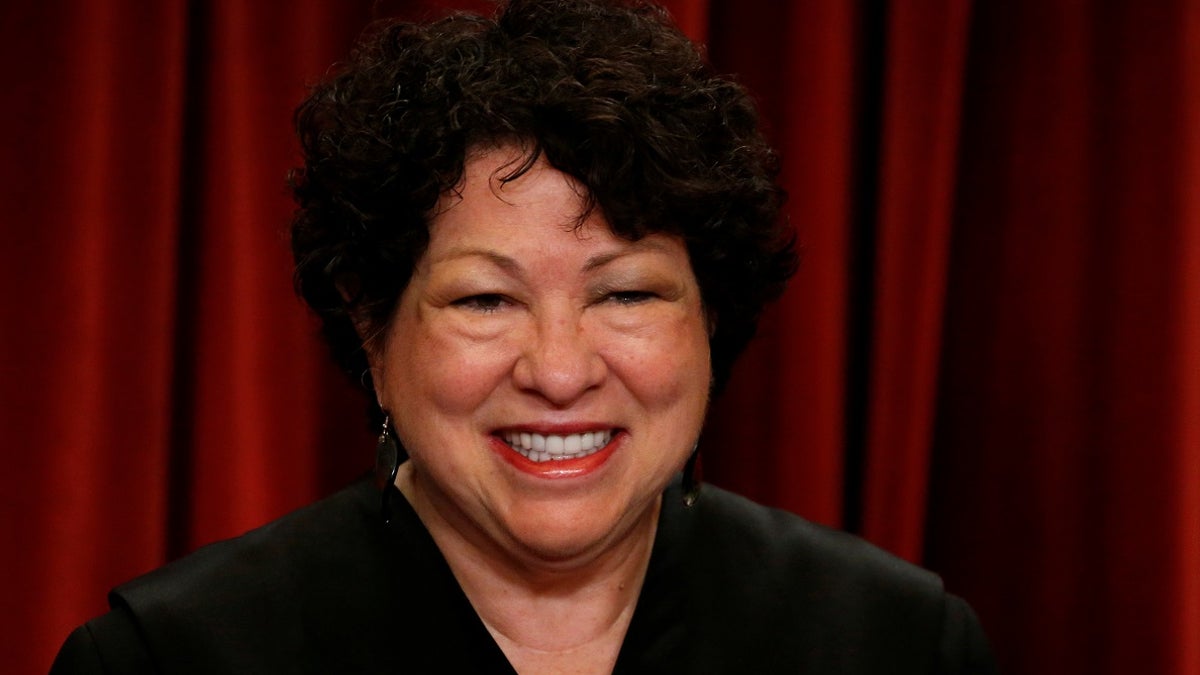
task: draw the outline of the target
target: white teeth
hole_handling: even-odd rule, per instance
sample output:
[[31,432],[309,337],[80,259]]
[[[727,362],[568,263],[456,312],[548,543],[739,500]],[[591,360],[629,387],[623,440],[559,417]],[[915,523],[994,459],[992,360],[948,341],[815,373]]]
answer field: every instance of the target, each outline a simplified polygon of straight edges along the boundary
[[612,439],[612,430],[606,430],[566,435],[546,435],[524,432],[506,432],[503,439],[518,452],[530,460],[537,462],[581,458],[592,454],[606,446]]

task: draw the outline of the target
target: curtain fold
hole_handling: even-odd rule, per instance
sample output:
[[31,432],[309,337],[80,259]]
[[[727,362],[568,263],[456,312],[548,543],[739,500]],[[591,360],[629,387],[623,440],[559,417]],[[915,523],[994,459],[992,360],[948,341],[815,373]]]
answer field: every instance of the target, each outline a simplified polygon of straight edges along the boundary
[[[325,355],[313,338],[313,324],[291,290],[291,256],[285,228],[291,207],[285,175],[299,158],[289,121],[292,110],[305,93],[305,85],[340,57],[370,15],[367,4],[298,3],[284,11],[271,4],[225,0],[194,5],[193,86],[189,114],[187,172],[183,179],[185,250],[191,272],[180,290],[182,347],[178,354],[180,400],[175,410],[173,555],[301,506],[331,487],[322,477],[318,431],[323,414],[321,390],[329,385]],[[343,481],[354,474],[341,470]]]
[[966,62],[970,3],[959,0],[893,4],[886,15],[877,208],[872,244],[874,267],[869,274],[873,283],[868,365],[864,485],[862,492],[862,533],[871,540],[915,562],[921,558],[930,448],[936,412],[937,384],[957,166],[960,120]]
[[1196,196],[1196,115],[1195,6],[1183,2],[1095,7],[1064,3],[1022,4],[1014,8],[979,5],[972,38],[945,339],[927,545],[930,563],[972,598],[1010,672],[1185,673],[1196,669],[1197,506],[1195,502],[1197,435],[1200,419],[1193,392],[1200,381],[1194,315],[1199,303]]
[[104,608],[103,587],[162,562],[167,493],[165,482],[173,336],[176,225],[185,20],[182,2],[161,2],[149,8],[138,2],[119,1],[84,4],[67,13],[50,3],[10,3],[0,10],[0,66],[5,84],[5,104],[0,116],[5,158],[0,164],[4,233],[0,319],[0,422],[4,440],[0,488],[2,571],[8,588],[0,655],[10,672],[43,672],[65,627]]
[[850,281],[845,262],[850,256],[858,148],[854,127],[864,94],[856,84],[862,64],[855,45],[863,16],[852,3],[802,2],[785,4],[714,2],[709,52],[714,63],[721,71],[734,73],[758,99],[768,135],[781,150],[781,171],[790,198],[785,210],[796,230],[803,263],[781,302],[767,309],[758,335],[734,371],[726,392],[715,402],[712,418],[701,445],[705,479],[834,526],[843,523],[846,371],[848,349]]
[[[704,479],[827,524],[850,528],[902,556],[928,564],[975,606],[1008,673],[1200,673],[1200,6],[1185,0],[1089,5],[1058,0],[1005,3],[670,0],[667,7],[691,36],[707,41],[710,60],[752,89],[776,146],[804,263],[715,405],[702,442]],[[0,326],[0,538],[0,574],[10,580],[0,656],[11,673],[44,672],[69,629],[103,610],[106,589],[212,540],[232,536],[337,489],[369,467],[373,450],[362,394],[329,363],[315,323],[292,293],[286,228],[291,210],[285,175],[299,161],[289,119],[295,105],[373,17],[432,17],[450,8],[488,11],[488,0],[302,0],[298,2],[58,0],[0,5],[0,70],[6,84],[0,190],[5,205]]]
[[[1200,640],[1185,637],[1200,635],[1200,539],[1196,534],[1200,531],[1200,296],[1200,230],[1200,192],[1189,180],[1200,176],[1200,124],[1183,124],[1179,136],[1182,158],[1179,176],[1182,220],[1193,225],[1181,227],[1178,254],[1182,260],[1180,286],[1187,290],[1179,299],[1181,353],[1179,368],[1185,374],[1179,381],[1178,404],[1182,412],[1175,421],[1181,450],[1177,455],[1173,482],[1166,488],[1178,496],[1175,527],[1171,535],[1176,543],[1177,551],[1171,564],[1169,578],[1177,585],[1179,601],[1170,620],[1174,622],[1181,637],[1173,647],[1173,656],[1180,672],[1200,672]],[[1181,78],[1182,120],[1200,120],[1200,9],[1192,8],[1182,16],[1179,29],[1182,36],[1180,63],[1184,64]]]

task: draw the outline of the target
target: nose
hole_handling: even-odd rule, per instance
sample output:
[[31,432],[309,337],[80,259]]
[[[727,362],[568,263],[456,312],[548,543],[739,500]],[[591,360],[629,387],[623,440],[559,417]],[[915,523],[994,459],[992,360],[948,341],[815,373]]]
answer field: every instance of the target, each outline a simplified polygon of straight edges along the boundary
[[572,312],[556,312],[552,315],[541,317],[535,322],[536,329],[523,346],[520,356],[513,370],[514,383],[520,389],[538,396],[558,408],[568,407],[601,384],[607,374],[607,367],[595,344],[594,336],[588,333],[581,316]]

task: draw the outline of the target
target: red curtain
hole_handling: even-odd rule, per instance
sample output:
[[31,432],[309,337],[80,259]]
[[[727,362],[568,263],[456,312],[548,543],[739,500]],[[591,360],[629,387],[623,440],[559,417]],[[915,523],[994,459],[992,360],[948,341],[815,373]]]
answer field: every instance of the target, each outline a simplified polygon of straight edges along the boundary
[[[759,98],[769,133],[781,149],[791,217],[804,248],[804,264],[783,301],[773,308],[715,411],[703,445],[705,480],[853,531],[942,573],[951,589],[973,602],[1007,673],[1200,673],[1200,6],[1193,2],[1113,3],[1025,0],[1016,3],[675,0],[667,5],[720,69],[735,73]],[[10,673],[44,672],[69,628],[103,610],[106,589],[211,540],[234,535],[338,488],[367,468],[373,452],[363,399],[328,363],[312,321],[290,289],[285,171],[297,161],[289,111],[373,16],[433,16],[444,6],[486,9],[486,0],[239,2],[54,0],[0,5],[0,62],[5,90],[0,188],[5,208],[0,304],[0,455],[1,573],[9,585],[0,626],[0,658]]]

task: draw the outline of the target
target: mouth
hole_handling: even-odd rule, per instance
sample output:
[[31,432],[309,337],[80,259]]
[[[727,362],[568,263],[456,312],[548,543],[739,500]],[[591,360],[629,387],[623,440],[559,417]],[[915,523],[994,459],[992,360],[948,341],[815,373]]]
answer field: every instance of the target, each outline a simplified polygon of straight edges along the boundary
[[563,435],[511,431],[502,433],[501,437],[508,446],[528,460],[536,463],[562,461],[585,458],[598,452],[607,446],[613,438],[615,431],[610,429]]

